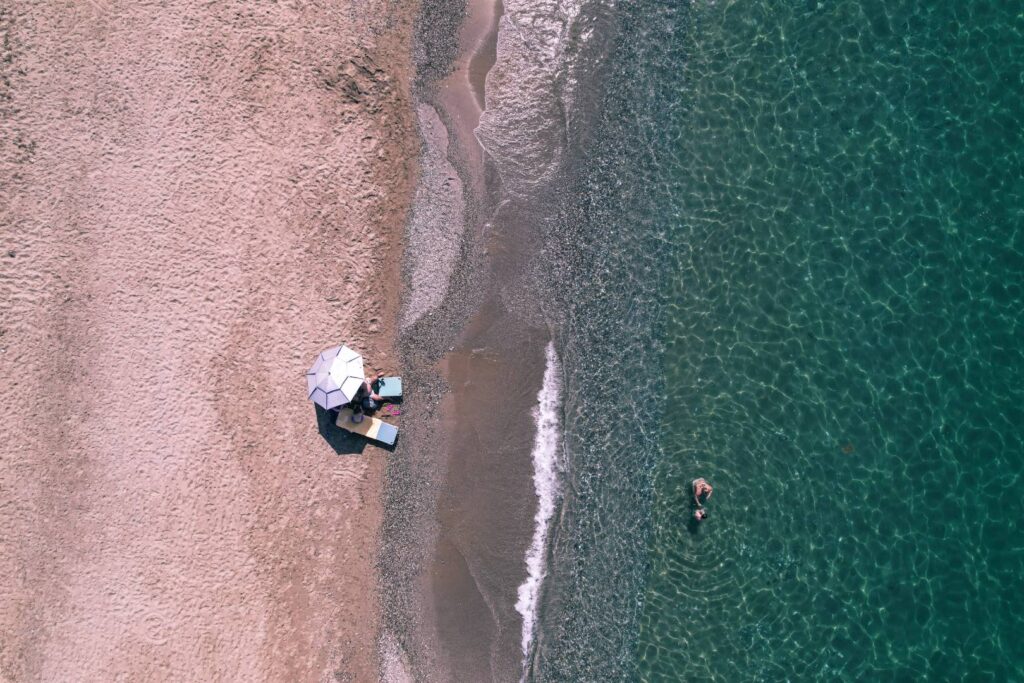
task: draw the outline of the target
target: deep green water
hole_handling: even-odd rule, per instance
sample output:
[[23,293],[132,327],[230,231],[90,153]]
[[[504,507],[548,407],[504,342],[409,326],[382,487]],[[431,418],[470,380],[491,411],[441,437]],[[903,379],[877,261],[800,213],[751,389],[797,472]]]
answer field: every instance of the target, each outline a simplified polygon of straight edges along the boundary
[[[668,279],[664,366],[667,393],[659,463],[655,470],[650,566],[638,646],[639,676],[645,680],[999,680],[1024,680],[1024,162],[1024,83],[1024,5],[1012,2],[750,2],[704,2],[676,14],[686,52],[676,96],[686,104],[673,114],[671,189],[663,198],[675,215],[671,230],[675,261]],[[714,484],[709,520],[697,529],[689,521],[689,482],[698,475]]]
[[[1024,161],[1024,4],[1012,2],[697,2],[614,5],[616,38],[599,81],[605,91],[591,137],[581,136],[551,254],[565,316],[561,324],[566,380],[567,493],[552,552],[535,678],[549,681],[1024,680]],[[689,482],[699,475],[715,485],[709,521],[690,523]],[[626,431],[615,414],[642,426]]]

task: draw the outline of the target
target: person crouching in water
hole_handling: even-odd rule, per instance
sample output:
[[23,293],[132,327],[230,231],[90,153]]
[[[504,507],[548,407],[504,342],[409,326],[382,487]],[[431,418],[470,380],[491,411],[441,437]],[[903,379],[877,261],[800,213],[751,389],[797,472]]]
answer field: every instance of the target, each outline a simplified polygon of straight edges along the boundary
[[711,497],[713,489],[704,478],[699,478],[692,481],[693,493],[693,497],[696,508],[694,515],[695,521],[702,521],[708,517],[708,512],[703,506],[704,502]]

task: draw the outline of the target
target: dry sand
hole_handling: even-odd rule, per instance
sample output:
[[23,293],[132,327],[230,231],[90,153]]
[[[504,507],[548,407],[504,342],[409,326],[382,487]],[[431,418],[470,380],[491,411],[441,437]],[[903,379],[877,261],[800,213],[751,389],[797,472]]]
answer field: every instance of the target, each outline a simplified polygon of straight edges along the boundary
[[413,7],[399,2],[204,3],[92,0],[76,3],[17,0],[0,5],[0,539],[0,679],[60,681],[377,680],[375,567],[385,453],[369,446],[360,454],[337,454],[320,435],[302,376],[318,349],[343,339],[365,352],[370,366],[392,371],[400,233],[408,209],[416,146],[408,91]]

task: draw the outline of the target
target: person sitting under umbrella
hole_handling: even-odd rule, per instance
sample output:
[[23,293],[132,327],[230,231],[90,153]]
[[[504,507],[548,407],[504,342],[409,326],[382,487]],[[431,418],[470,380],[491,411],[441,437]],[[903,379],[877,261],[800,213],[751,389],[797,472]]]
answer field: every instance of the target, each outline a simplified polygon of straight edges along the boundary
[[378,373],[376,380],[366,377],[364,379],[351,403],[354,410],[363,410],[370,412],[377,410],[383,402],[383,398],[373,390],[373,385],[374,381],[379,381],[384,377],[384,373]]

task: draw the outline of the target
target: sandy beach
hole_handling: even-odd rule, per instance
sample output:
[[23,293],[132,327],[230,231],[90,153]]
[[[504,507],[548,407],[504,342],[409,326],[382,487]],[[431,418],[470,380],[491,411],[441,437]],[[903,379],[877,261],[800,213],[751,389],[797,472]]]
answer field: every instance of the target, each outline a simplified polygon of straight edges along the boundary
[[307,6],[93,1],[76,4],[8,3],[0,12],[0,322],[0,435],[0,680],[150,681],[169,680],[377,681],[378,602],[376,564],[386,452],[371,447],[336,450],[321,434],[301,377],[319,349],[342,340],[363,352],[369,369],[398,371],[394,349],[402,234],[415,182],[416,138],[409,92],[413,4],[325,2]]

